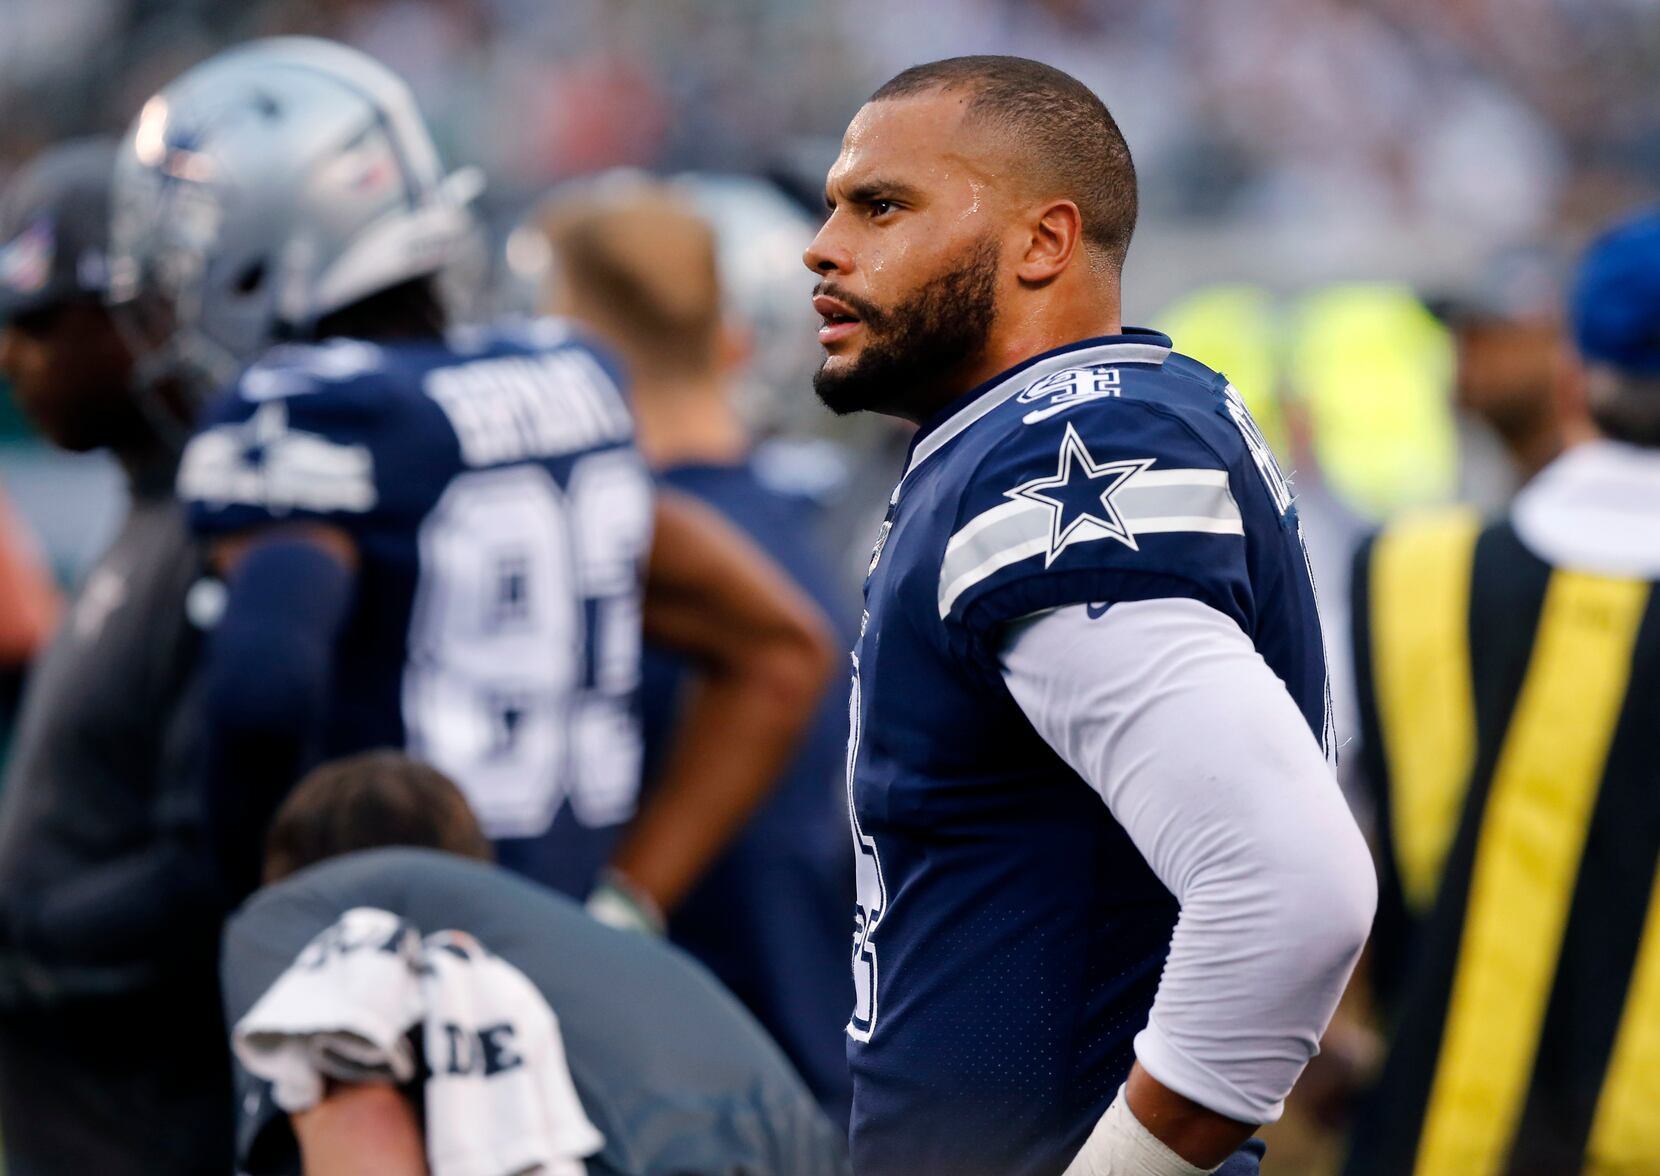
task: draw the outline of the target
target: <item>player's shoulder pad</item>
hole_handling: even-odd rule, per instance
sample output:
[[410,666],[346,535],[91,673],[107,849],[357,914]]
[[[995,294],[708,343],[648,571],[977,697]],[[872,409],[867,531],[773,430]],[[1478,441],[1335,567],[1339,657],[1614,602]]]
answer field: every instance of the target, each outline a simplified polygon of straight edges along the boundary
[[357,340],[333,340],[316,345],[285,344],[272,349],[206,407],[180,462],[177,493],[190,507],[193,524],[211,530],[250,525],[261,515],[365,513],[377,504],[374,445],[395,429],[396,401],[384,393],[396,380],[384,348]]
[[[1237,430],[1212,431],[1221,392],[1200,381],[1182,397],[1150,394],[1172,385],[1168,375],[1149,388],[1145,373],[1086,367],[1050,376],[1010,401],[983,423],[993,434],[965,487],[942,560],[938,598],[940,617],[962,616],[994,596],[1003,598],[990,620],[1007,620],[1024,612],[1067,603],[1173,594],[1170,583],[1200,584],[1217,578],[1238,579],[1245,527],[1231,477],[1240,444]],[[1233,592],[1231,583],[1212,592],[1183,589],[1206,600]]]
[[389,360],[386,348],[364,340],[337,338],[315,343],[285,343],[274,346],[246,369],[231,391],[236,398],[255,403],[328,393],[371,380],[388,370]]

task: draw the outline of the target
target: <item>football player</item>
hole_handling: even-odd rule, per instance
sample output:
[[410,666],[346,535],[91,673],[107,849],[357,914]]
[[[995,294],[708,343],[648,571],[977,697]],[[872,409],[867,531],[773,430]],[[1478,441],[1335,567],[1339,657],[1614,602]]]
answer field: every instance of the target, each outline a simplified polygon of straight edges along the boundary
[[[146,103],[124,143],[117,169],[113,230],[118,306],[136,337],[146,378],[208,386],[230,381],[184,453],[177,486],[225,581],[224,607],[207,650],[213,827],[244,890],[257,869],[246,849],[306,761],[375,746],[402,746],[457,779],[507,866],[582,897],[611,858],[594,909],[610,919],[651,925],[672,907],[778,773],[829,672],[823,621],[782,575],[706,509],[653,493],[613,364],[560,322],[448,331],[437,277],[469,247],[464,172],[445,178],[408,89],[375,61],[329,41],[278,38],[235,48],[192,70]],[[632,824],[641,752],[631,701],[638,677],[642,620],[646,630],[688,651],[706,671],[659,793]]]
[[1288,485],[1228,380],[1174,351],[1168,337],[1120,325],[1120,273],[1137,211],[1132,158],[1105,105],[1068,74],[1019,58],[979,56],[912,67],[881,87],[853,119],[825,184],[829,216],[808,252],[825,356],[815,388],[834,411],[882,411],[920,425],[871,557],[863,634],[855,652],[849,770],[859,892],[853,960],[857,1001],[847,1028],[854,1081],[853,1162],[863,1176],[1252,1173],[1258,1169],[1256,1126],[1271,1121],[1320,1038],[1364,942],[1375,904],[1375,876],[1332,773],[1326,675],[1312,585]]

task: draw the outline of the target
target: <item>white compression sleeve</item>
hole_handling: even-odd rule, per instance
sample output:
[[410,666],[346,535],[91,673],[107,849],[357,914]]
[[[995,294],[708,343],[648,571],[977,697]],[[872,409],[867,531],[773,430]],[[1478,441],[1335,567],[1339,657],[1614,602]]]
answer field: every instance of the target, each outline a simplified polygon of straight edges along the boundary
[[1168,599],[1116,604],[1095,619],[1080,605],[1057,609],[1011,625],[1001,664],[1009,691],[1042,737],[1101,797],[1182,909],[1148,1024],[1135,1040],[1138,1061],[1161,1084],[1230,1119],[1271,1123],[1326,1028],[1369,930],[1377,893],[1371,859],[1314,736],[1283,684],[1232,619],[1194,600]]

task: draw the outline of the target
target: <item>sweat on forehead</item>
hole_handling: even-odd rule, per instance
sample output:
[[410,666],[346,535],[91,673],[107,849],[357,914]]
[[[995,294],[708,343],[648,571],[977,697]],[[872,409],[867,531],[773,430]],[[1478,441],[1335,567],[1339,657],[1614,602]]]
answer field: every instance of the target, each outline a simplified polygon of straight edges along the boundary
[[1008,56],[969,56],[912,66],[873,92],[869,104],[941,92],[961,92],[966,99],[963,127],[979,124],[995,128],[1044,187],[1078,204],[1086,238],[1121,262],[1134,228],[1137,210],[1136,177],[1128,146],[1105,104],[1081,82],[1062,71],[1033,60]]

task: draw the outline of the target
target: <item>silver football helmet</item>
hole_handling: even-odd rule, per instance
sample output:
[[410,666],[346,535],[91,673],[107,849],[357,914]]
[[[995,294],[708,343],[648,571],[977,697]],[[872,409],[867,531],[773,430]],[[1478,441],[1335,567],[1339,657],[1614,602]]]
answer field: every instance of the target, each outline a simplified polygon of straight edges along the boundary
[[275,339],[307,336],[320,318],[403,281],[439,272],[460,259],[475,240],[467,205],[481,185],[471,168],[446,177],[410,91],[391,71],[355,49],[315,38],[285,37],[254,41],[221,53],[184,74],[149,100],[131,126],[118,155],[112,196],[110,302],[138,345],[141,382],[171,379],[197,394],[223,384]]

